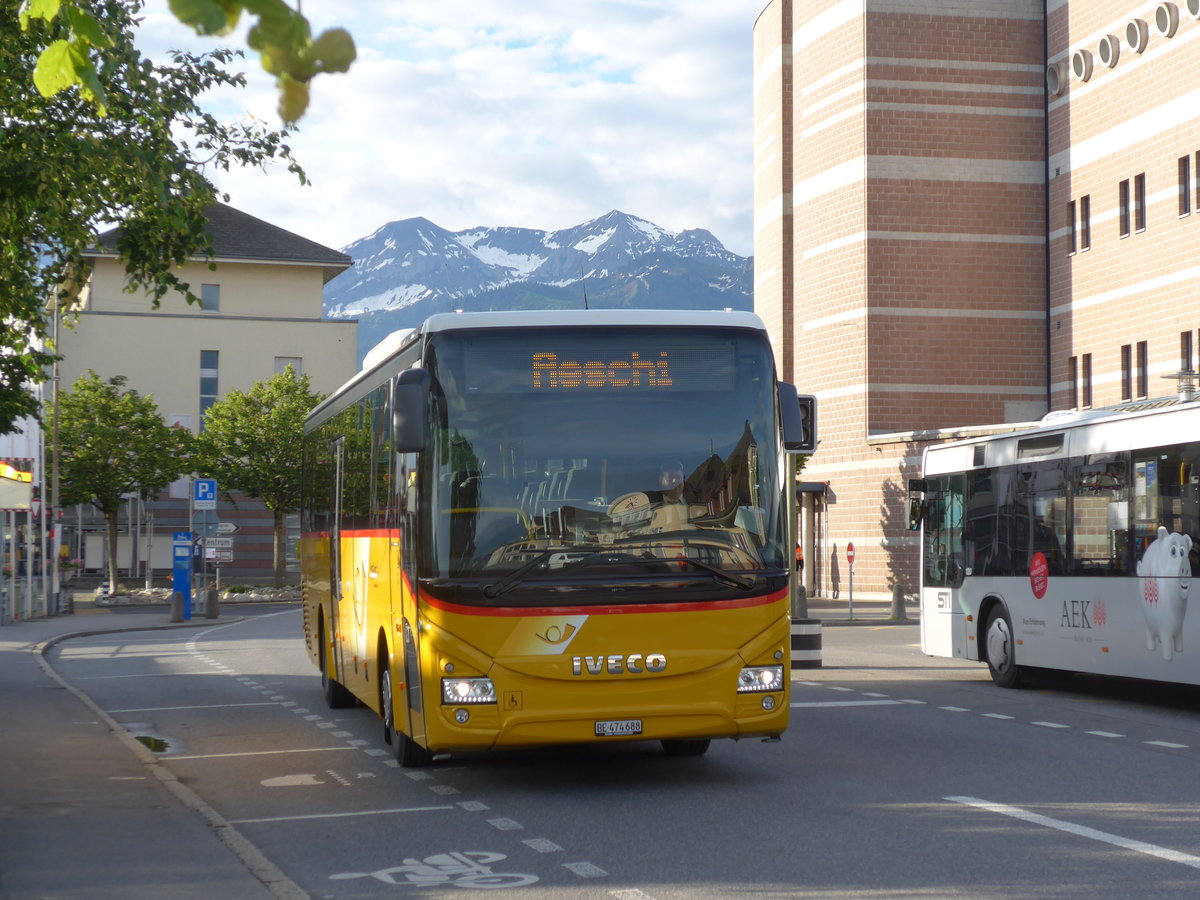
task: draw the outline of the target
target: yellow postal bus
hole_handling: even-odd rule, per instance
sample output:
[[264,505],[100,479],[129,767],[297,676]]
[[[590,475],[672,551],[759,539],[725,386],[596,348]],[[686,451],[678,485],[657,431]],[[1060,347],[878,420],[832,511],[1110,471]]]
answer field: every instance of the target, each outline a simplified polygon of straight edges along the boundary
[[767,334],[757,316],[737,312],[581,310],[437,315],[373,353],[362,371],[315,409],[306,422],[301,556],[305,641],[331,708],[359,701],[380,714],[386,739],[404,766],[424,765],[439,753],[607,741],[658,740],[671,755],[702,755],[713,738],[778,737],[788,725],[790,539],[786,513],[785,451],[806,449],[794,387],[777,382]]

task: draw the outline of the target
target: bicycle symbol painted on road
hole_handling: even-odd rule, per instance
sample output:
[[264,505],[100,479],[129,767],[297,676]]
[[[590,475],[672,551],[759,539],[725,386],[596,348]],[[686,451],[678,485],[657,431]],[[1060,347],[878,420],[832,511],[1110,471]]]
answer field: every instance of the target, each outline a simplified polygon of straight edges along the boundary
[[350,880],[362,878],[372,878],[386,884],[420,886],[447,884],[468,888],[490,889],[516,887],[532,884],[539,880],[537,875],[493,872],[491,865],[507,858],[505,854],[473,851],[436,854],[422,859],[406,858],[401,865],[370,872],[350,872],[329,876],[330,880]]

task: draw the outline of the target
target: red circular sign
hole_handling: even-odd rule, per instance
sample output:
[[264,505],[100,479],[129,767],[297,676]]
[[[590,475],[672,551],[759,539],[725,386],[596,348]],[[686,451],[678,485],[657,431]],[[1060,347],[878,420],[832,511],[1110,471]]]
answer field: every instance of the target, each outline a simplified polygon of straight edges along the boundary
[[1048,588],[1048,564],[1044,555],[1040,552],[1035,552],[1030,563],[1030,580],[1033,593],[1039,599],[1043,598]]
[[846,551],[846,556],[848,563],[853,563],[855,558],[855,550],[852,542],[847,544]]

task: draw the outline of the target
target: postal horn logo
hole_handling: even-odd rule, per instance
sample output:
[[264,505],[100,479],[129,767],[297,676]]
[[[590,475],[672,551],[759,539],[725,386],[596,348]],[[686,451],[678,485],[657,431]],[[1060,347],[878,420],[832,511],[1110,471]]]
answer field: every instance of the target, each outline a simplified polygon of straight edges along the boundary
[[561,644],[569,640],[576,631],[575,625],[568,623],[564,626],[554,624],[546,628],[544,633],[535,633],[536,637],[547,643],[552,645]]

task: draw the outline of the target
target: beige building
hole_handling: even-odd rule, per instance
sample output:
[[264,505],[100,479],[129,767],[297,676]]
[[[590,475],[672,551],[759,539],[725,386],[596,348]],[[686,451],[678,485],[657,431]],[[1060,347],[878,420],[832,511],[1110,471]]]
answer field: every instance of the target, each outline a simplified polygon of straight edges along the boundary
[[917,547],[904,513],[907,479],[916,475],[923,447],[974,428],[1031,421],[1046,412],[1176,393],[1175,372],[1196,367],[1199,223],[1200,95],[1186,76],[1200,61],[1200,0],[1177,3],[1096,0],[771,0],[754,23],[755,306],[770,328],[783,375],[820,399],[820,445],[805,471],[804,531],[809,591],[846,596],[846,545],[855,544],[855,594],[887,597],[895,584],[911,596],[917,585]]
[[[182,294],[166,295],[156,311],[144,293],[126,293],[124,268],[114,251],[116,231],[101,236],[99,250],[91,257],[92,271],[80,298],[77,322],[60,332],[60,381],[64,391],[90,369],[105,377],[125,375],[129,387],[152,397],[166,420],[199,431],[204,411],[218,398],[233,389],[245,390],[291,365],[310,378],[314,391],[330,393],[357,371],[356,322],[324,320],[322,304],[324,284],[353,264],[348,256],[219,203],[209,211],[209,230],[215,254],[215,270],[199,259],[178,274],[204,302],[201,307],[188,304]],[[270,515],[252,504],[240,503],[238,510],[222,507],[220,518],[240,520],[227,576],[268,574],[271,566]],[[169,566],[170,530],[186,526],[186,510],[159,509],[154,567]],[[97,557],[100,551],[84,542],[78,550]],[[80,510],[83,530],[92,525],[88,510]],[[144,557],[132,537],[127,553]]]

